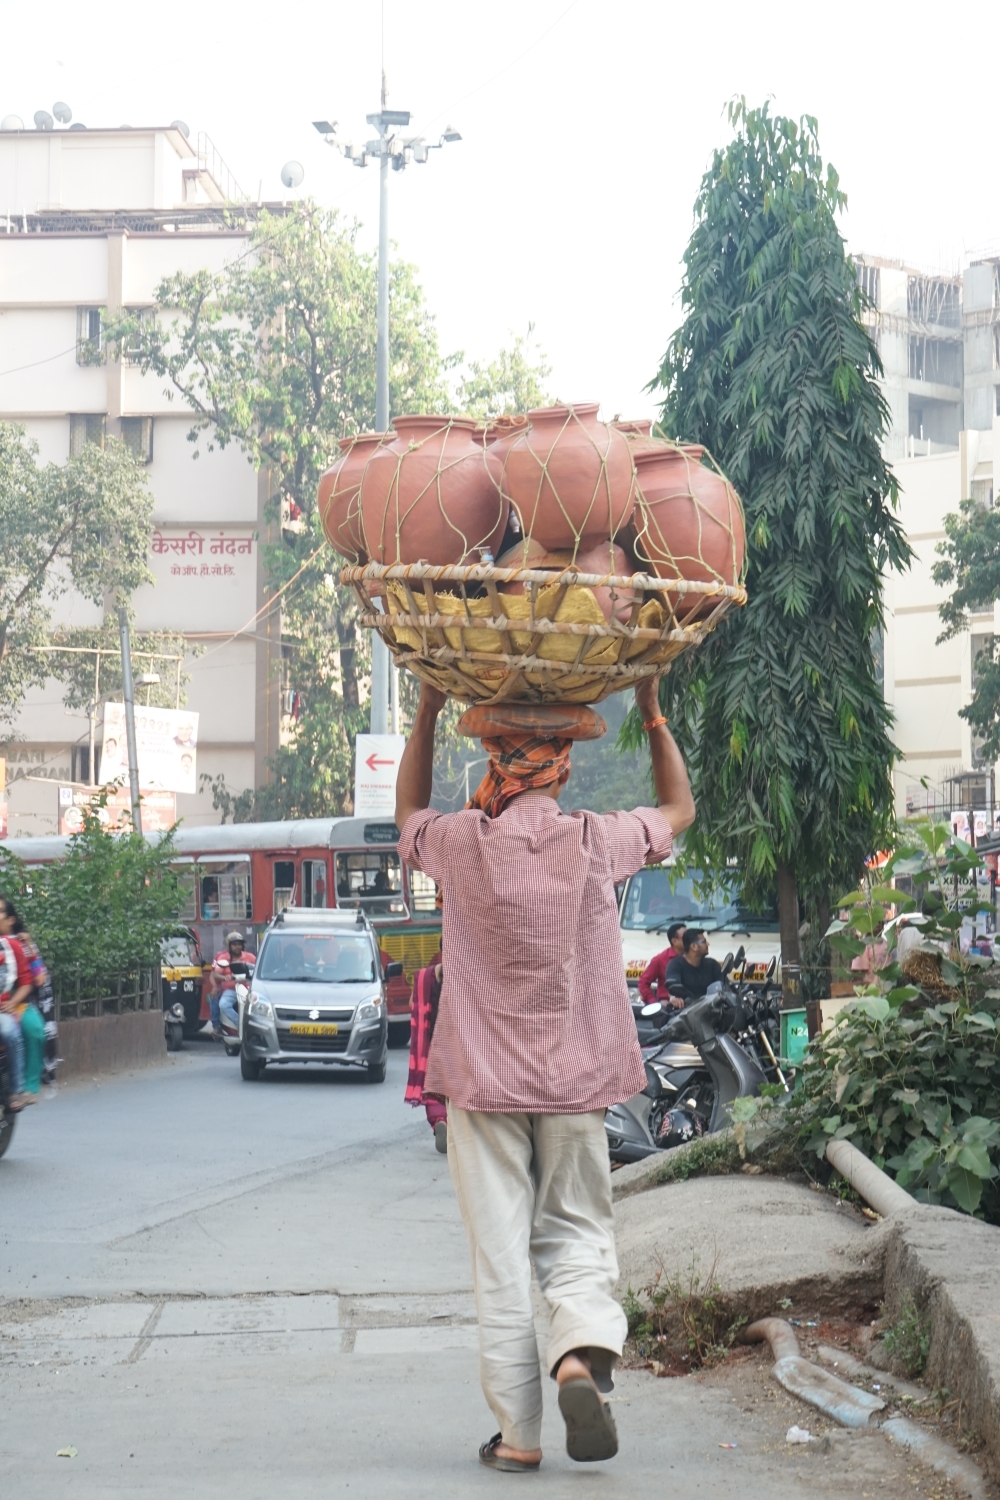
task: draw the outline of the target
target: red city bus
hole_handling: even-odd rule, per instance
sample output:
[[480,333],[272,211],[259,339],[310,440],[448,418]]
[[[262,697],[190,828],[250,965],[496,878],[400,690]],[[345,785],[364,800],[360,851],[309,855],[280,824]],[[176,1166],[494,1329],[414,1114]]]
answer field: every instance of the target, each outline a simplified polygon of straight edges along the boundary
[[[286,906],[363,908],[378,935],[384,963],[401,961],[405,974],[388,982],[389,1026],[401,1034],[408,1026],[414,971],[440,959],[442,917],[435,903],[436,885],[428,876],[404,868],[397,853],[398,830],[392,821],[344,817],[180,828],[174,834],[176,857],[172,863],[187,891],[187,903],[179,918],[195,931],[206,963],[225,946],[225,934],[236,926],[246,934],[248,946],[256,947],[268,922]],[[5,840],[3,846],[31,865],[63,857],[68,838],[46,837]],[[202,1019],[209,1019],[208,1002],[202,999]],[[152,832],[146,837],[155,842],[161,835]]]

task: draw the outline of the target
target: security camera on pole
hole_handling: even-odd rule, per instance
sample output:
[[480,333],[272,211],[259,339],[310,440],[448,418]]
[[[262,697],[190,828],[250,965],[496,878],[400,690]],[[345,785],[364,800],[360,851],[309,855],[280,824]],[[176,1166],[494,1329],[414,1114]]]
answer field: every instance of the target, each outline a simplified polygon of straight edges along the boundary
[[[402,136],[396,131],[409,125],[410,111],[386,109],[386,79],[383,71],[380,112],[365,117],[379,135],[361,146],[341,140],[337,133],[337,123],[324,120],[312,122],[328,144],[342,151],[345,157],[358,167],[366,167],[370,158],[378,158],[380,166],[379,247],[377,310],[376,393],[376,430],[386,432],[390,422],[388,377],[389,341],[388,232],[388,170],[401,171],[412,161],[425,165],[432,150],[439,149],[446,143],[461,140],[461,134],[451,126],[447,127],[437,142],[428,142],[421,136]],[[377,634],[373,634],[370,733],[383,735],[389,732],[390,694],[390,661],[387,647]],[[398,731],[398,710],[394,693],[393,731]]]

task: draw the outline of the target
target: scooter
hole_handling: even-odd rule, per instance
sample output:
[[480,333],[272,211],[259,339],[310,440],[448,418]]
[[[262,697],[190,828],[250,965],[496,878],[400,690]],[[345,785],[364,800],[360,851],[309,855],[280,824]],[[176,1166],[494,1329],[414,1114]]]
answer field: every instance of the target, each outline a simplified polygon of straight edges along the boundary
[[11,1142],[18,1113],[11,1110],[10,1105],[12,1094],[6,1047],[2,1039],[0,1039],[0,1158],[4,1155]]
[[234,1057],[240,1054],[243,1015],[249,995],[254,966],[247,964],[244,959],[230,962],[230,968],[235,981],[235,992],[238,1015],[238,1024],[235,1030],[230,1019],[224,1012],[220,1012],[220,1019],[223,1043],[227,1056]]
[[[666,1020],[676,1012],[675,1008],[658,1002],[637,1005],[633,1002],[632,1007],[640,1046],[644,1048],[660,1044],[662,1030]],[[723,980],[727,982],[731,969],[742,961],[744,951],[742,946],[735,955],[730,951],[722,963]],[[688,1003],[697,998],[679,986],[671,987],[670,994],[680,1002]]]
[[760,1066],[727,1034],[738,1019],[738,1006],[731,991],[716,983],[703,998],[694,1002],[677,1014],[666,1014],[659,1002],[644,1008],[644,1019],[652,1020],[658,1011],[664,1015],[656,1044],[643,1049],[647,1084],[638,1095],[608,1110],[604,1122],[612,1161],[633,1162],[723,1128],[729,1123],[729,1107],[736,1098],[756,1094],[768,1078]]

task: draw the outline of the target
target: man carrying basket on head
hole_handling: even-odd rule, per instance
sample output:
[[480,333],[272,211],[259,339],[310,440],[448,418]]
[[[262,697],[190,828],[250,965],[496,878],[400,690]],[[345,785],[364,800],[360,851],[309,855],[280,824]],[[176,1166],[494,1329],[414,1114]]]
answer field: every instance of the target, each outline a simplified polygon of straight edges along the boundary
[[479,1450],[482,1463],[505,1470],[537,1469],[541,1460],[542,1389],[530,1295],[531,1260],[552,1315],[547,1365],[558,1386],[570,1457],[582,1461],[609,1458],[618,1450],[614,1420],[602,1399],[628,1330],[614,1291],[618,1277],[604,1111],[642,1089],[645,1078],[624,972],[614,886],[646,865],[668,856],[673,835],[691,825],[695,811],[683,760],[658,708],[658,678],[638,685],[635,696],[649,737],[658,807],[603,815],[560,812],[556,801],[569,775],[570,740],[523,734],[484,739],[490,768],[465,811],[446,815],[430,810],[435,723],[446,697],[426,683],[398,773],[396,814],[401,858],[436,879],[443,891],[444,979],[424,1086],[448,1100],[448,1162],[470,1245],[480,1330],[482,1390],[502,1430]]

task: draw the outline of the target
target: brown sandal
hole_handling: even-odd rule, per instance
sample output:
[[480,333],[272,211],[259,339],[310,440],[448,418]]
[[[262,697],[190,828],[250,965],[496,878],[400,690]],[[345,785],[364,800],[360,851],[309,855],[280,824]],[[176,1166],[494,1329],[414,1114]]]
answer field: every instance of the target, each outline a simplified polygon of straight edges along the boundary
[[579,1462],[601,1461],[612,1458],[618,1452],[618,1439],[615,1421],[609,1406],[602,1400],[593,1379],[581,1377],[567,1379],[559,1387],[558,1404],[566,1424],[566,1446],[568,1457]]
[[541,1461],[529,1462],[498,1455],[495,1450],[503,1440],[500,1432],[479,1448],[479,1459],[482,1464],[504,1472],[527,1472],[538,1471]]

